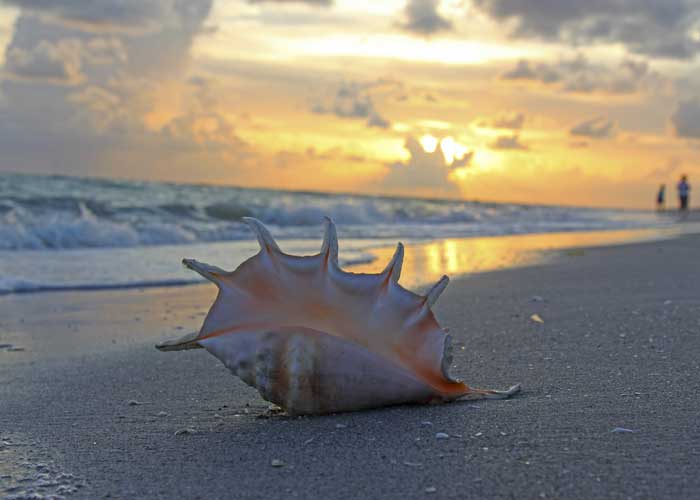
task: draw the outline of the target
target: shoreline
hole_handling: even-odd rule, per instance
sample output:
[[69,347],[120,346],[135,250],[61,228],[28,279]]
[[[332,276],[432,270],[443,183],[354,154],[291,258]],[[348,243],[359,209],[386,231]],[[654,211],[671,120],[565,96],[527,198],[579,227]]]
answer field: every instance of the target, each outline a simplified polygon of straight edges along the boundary
[[[502,388],[521,381],[524,393],[512,400],[430,406],[408,406],[314,418],[258,418],[268,406],[257,393],[230,375],[219,362],[204,352],[160,353],[152,347],[157,341],[197,328],[215,293],[213,285],[139,291],[40,294],[0,297],[0,342],[22,345],[26,351],[0,352],[0,486],[0,497],[31,489],[48,495],[64,484],[67,498],[124,497],[136,498],[225,497],[234,492],[244,498],[425,498],[427,488],[435,488],[439,498],[502,498],[517,493],[522,498],[688,498],[700,489],[700,479],[694,471],[700,442],[697,370],[700,347],[700,235],[688,235],[668,240],[554,251],[556,258],[534,265],[472,274],[453,281],[435,308],[440,323],[450,328],[456,345],[453,373],[475,387]],[[287,465],[278,469],[269,464],[276,458]],[[437,431],[451,435],[447,440],[435,440]],[[182,429],[194,429],[194,434],[174,435]],[[529,319],[536,312],[545,323]]]
[[[133,286],[89,289],[74,289],[70,288],[22,293],[0,294],[0,354],[8,350],[16,355],[3,359],[9,364],[30,359],[58,359],[138,344],[145,332],[167,332],[158,335],[147,333],[147,337],[159,342],[198,329],[216,295],[216,289],[206,279],[181,285],[145,287]],[[663,242],[697,233],[676,227],[667,229],[617,230],[547,233],[436,240],[407,245],[400,284],[406,288],[417,293],[425,291],[444,274],[448,274],[452,282],[469,279],[484,273],[501,272],[527,267],[552,265],[562,258],[582,255],[586,250],[621,247],[647,242]],[[362,273],[379,273],[392,257],[395,246],[379,246],[370,250],[374,254],[371,261],[348,266],[346,271]],[[103,324],[132,325],[108,338],[90,333],[93,329],[104,330]],[[40,333],[42,325],[52,324],[54,334],[48,337]],[[246,242],[246,249],[252,253],[257,247],[257,243]],[[22,315],[28,308],[33,312],[27,319]],[[64,304],[56,309],[55,303]]]
[[[477,272],[484,272],[536,264],[552,257],[552,253],[559,250],[612,245],[673,238],[685,234],[700,233],[700,221],[666,227],[633,229],[616,229],[531,233],[485,236],[451,237],[404,241],[408,258],[406,262],[408,272],[401,283],[409,287],[426,286],[446,274],[454,279]],[[57,293],[123,291],[185,287],[201,285],[206,281],[188,271],[179,272],[181,259],[185,256],[195,257],[199,260],[210,260],[231,270],[258,250],[255,241],[243,240],[186,246],[172,245],[161,247],[118,248],[110,250],[118,253],[106,254],[110,249],[91,250],[77,249],[49,253],[55,267],[62,269],[64,275],[86,276],[84,264],[93,267],[98,264],[128,268],[130,262],[146,259],[147,264],[169,274],[149,279],[132,277],[130,281],[108,283],[86,282],[64,283],[34,282],[25,277],[0,279],[0,296]],[[341,241],[341,266],[351,272],[380,272],[393,253],[397,240],[365,240],[351,239]],[[278,241],[284,252],[306,256],[313,252],[318,244],[316,240],[283,240]],[[17,252],[9,252],[10,261],[26,272],[31,268],[36,255],[32,251],[24,253],[25,257],[15,263]],[[93,260],[99,255],[101,260]]]

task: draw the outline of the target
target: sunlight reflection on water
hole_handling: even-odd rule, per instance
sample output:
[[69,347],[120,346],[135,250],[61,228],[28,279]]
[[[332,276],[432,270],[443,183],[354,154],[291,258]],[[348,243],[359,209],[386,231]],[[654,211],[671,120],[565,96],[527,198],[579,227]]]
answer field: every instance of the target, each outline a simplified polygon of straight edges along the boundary
[[[407,245],[400,283],[407,288],[419,287],[436,282],[444,273],[453,278],[474,273],[537,264],[561,254],[555,250],[611,245],[667,238],[687,231],[678,228],[662,229],[555,233],[475,238],[452,239]],[[387,247],[369,251],[377,258],[373,262],[351,266],[348,271],[362,273],[373,273],[380,272],[393,255],[394,249]]]

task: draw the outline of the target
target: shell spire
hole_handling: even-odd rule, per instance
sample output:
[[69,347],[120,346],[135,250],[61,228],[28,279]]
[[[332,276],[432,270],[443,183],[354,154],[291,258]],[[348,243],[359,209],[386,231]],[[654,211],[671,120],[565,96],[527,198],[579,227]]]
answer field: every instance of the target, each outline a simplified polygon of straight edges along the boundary
[[218,285],[219,292],[199,331],[158,345],[158,349],[166,351],[203,348],[223,362],[236,376],[257,389],[263,398],[282,407],[290,414],[319,414],[411,403],[448,402],[461,398],[508,398],[520,390],[518,384],[505,391],[474,389],[450,377],[447,371],[451,364],[450,337],[438,323],[431,309],[448,284],[448,276],[443,276],[423,298],[399,285],[405,247],[400,242],[390,262],[380,274],[356,274],[344,271],[338,266],[338,243],[336,227],[330,218],[324,219],[325,231],[320,253],[308,256],[287,255],[281,250],[266,227],[256,219],[244,218],[260,242],[261,250],[231,272],[187,258],[183,264]]
[[247,224],[255,234],[262,250],[269,252],[272,251],[281,252],[281,250],[268,229],[258,220],[252,217],[242,217],[243,222]]
[[404,254],[404,246],[400,241],[397,245],[394,255],[381,274],[386,277],[391,281],[398,283],[400,277],[403,264]]
[[447,275],[443,275],[434,286],[430,289],[425,297],[425,303],[431,308],[437,301],[439,297],[443,292],[446,288],[449,283],[449,278]]
[[331,262],[337,265],[338,263],[338,258],[339,250],[337,232],[336,227],[331,218],[325,216],[324,221],[325,231],[321,251],[322,255],[326,256],[328,262]]
[[218,284],[218,276],[225,274],[227,273],[217,266],[213,266],[208,264],[199,262],[193,259],[183,259],[182,263],[185,267],[194,271],[213,283]]

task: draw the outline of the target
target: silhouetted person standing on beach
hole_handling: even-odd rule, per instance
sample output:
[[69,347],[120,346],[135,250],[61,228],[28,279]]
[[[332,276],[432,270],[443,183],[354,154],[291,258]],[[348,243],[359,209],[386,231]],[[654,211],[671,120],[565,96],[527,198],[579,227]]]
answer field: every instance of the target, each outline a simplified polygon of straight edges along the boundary
[[678,189],[679,202],[681,211],[686,211],[688,208],[689,194],[690,190],[690,186],[687,180],[687,176],[683,175],[677,187]]
[[665,184],[661,184],[657,195],[657,210],[662,212],[665,208]]

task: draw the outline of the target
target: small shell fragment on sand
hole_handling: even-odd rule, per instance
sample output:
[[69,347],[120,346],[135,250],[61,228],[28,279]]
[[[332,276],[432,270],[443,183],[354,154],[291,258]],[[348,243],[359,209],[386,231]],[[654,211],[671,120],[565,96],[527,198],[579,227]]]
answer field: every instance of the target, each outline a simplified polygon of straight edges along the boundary
[[26,350],[24,347],[18,346],[11,344],[7,343],[3,343],[1,344],[0,345],[0,350],[3,350],[7,352],[21,352]]
[[435,436],[436,439],[448,439],[449,437],[450,436],[446,433],[442,432],[438,432]]
[[130,406],[138,406],[143,404],[143,403],[136,400],[130,400],[126,403]]
[[530,316],[530,319],[534,322],[540,323],[544,323],[544,321],[539,314],[535,313]]
[[186,435],[194,434],[196,433],[195,429],[191,428],[185,428],[177,430],[174,434],[175,436]]
[[437,492],[437,488],[433,486],[429,486],[431,487],[427,487],[424,489],[425,493],[435,493]]
[[270,463],[271,466],[276,468],[280,468],[285,466],[287,464],[283,461],[278,459],[272,459]]
[[616,433],[636,433],[640,431],[638,430],[631,429],[620,427],[615,427],[609,432]]

